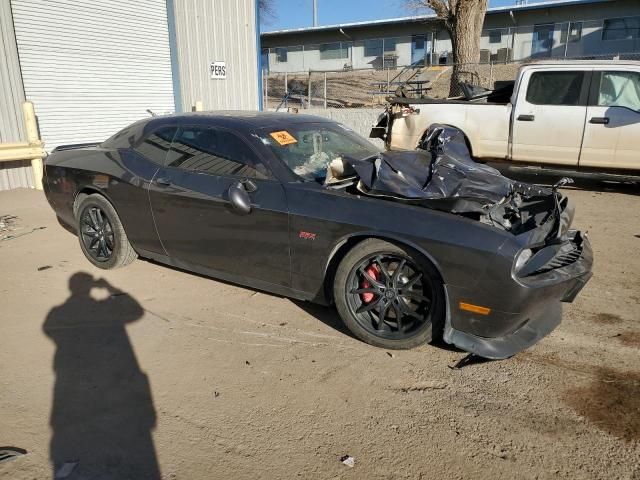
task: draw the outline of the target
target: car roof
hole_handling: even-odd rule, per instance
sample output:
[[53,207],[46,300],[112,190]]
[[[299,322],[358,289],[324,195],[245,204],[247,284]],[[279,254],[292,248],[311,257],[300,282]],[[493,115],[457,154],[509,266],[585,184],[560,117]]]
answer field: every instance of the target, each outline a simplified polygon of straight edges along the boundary
[[255,130],[268,127],[273,129],[284,128],[295,124],[314,123],[336,123],[331,120],[323,117],[310,115],[278,112],[269,112],[234,110],[228,110],[224,111],[215,111],[180,113],[158,117],[153,117],[148,121],[158,124],[168,123],[177,119],[182,123],[202,124],[224,126],[241,130]]

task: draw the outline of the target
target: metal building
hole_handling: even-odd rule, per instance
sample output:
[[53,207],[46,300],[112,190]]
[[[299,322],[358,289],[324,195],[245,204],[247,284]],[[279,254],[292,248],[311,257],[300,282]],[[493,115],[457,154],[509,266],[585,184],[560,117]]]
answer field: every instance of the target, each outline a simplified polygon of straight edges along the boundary
[[[615,56],[636,58],[640,52],[640,0],[547,0],[489,8],[485,16],[480,42],[480,59],[482,63],[501,63],[533,59],[586,57],[611,58]],[[262,33],[262,64],[264,69],[274,73],[319,71],[374,70],[393,69],[418,63],[435,65],[452,63],[452,45],[442,21],[433,14],[409,17],[274,31]]]
[[[127,125],[145,116],[191,110],[197,102],[206,110],[229,109],[259,109],[258,34],[256,0],[104,0],[97,2],[82,0],[1,0],[0,8],[0,146],[26,141],[20,104],[26,99],[34,103],[41,138],[47,151],[61,144],[102,141]],[[34,186],[30,163],[0,161],[0,189]]]

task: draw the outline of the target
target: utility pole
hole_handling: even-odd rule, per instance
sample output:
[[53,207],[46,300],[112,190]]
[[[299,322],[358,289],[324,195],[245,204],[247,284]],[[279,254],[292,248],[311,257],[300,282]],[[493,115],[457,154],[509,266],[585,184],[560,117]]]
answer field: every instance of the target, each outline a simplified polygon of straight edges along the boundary
[[313,0],[313,25],[315,28],[318,24],[317,19],[318,19],[317,14],[317,0]]

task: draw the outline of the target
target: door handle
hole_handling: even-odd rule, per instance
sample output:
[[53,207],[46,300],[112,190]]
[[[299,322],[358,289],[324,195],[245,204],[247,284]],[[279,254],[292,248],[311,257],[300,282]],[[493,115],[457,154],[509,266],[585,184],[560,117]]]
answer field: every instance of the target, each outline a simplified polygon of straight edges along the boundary
[[603,124],[605,125],[609,123],[610,119],[607,117],[592,117],[589,121],[589,123],[594,124]]
[[534,121],[535,117],[534,115],[530,114],[522,114],[517,117],[518,122],[519,121]]
[[162,177],[160,177],[154,180],[157,185],[166,186],[171,186],[172,184],[170,180],[166,178]]

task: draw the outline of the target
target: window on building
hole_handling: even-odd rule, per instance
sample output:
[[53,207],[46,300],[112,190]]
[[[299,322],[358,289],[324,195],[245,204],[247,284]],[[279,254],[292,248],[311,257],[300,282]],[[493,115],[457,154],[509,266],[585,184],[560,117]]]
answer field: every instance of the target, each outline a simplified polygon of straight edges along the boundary
[[368,39],[370,40],[365,40],[364,45],[364,56],[369,57],[382,56],[383,50],[383,43],[382,39]]
[[526,102],[537,105],[563,105],[570,106],[579,104],[584,75],[584,71],[565,72],[558,71],[554,72],[536,72],[531,75],[526,96]]
[[598,106],[612,107],[611,106],[625,107],[635,111],[640,111],[640,73],[636,72],[627,72],[619,71],[617,72],[603,72],[601,78],[598,99]]
[[344,44],[340,42],[336,42],[334,43],[329,43],[320,45],[320,59],[323,60],[341,59],[345,59],[349,58],[348,44]]
[[267,172],[264,166],[246,144],[238,137],[232,133],[222,129],[199,127],[183,127],[179,131],[173,141],[166,162],[168,166],[215,175],[260,178],[267,178]]
[[421,50],[425,49],[425,36],[423,35],[414,35],[412,38],[413,44],[413,48],[416,50]]
[[502,34],[501,30],[490,30],[489,33],[489,43],[492,44],[498,44],[502,43]]
[[563,44],[568,42],[573,43],[577,42],[581,40],[582,32],[582,22],[573,22],[562,25],[561,30],[560,43]]
[[582,32],[582,26],[583,26],[582,22],[573,22],[575,23],[571,23],[569,31],[569,42],[577,42],[581,40]]
[[604,19],[602,39],[605,40],[625,40],[640,39],[640,17],[629,17],[627,18]]
[[275,48],[276,60],[279,63],[286,63],[287,61],[288,51],[286,47],[277,47],[279,48]]
[[395,52],[396,50],[396,39],[394,38],[386,38],[383,40],[384,46],[384,52],[387,53]]

